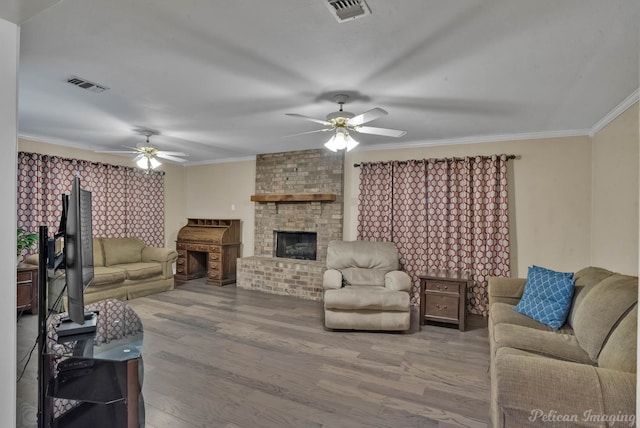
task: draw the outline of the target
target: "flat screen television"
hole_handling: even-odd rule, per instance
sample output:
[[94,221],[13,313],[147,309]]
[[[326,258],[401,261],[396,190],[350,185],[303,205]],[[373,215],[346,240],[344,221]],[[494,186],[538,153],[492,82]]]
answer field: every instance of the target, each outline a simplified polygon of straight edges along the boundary
[[85,313],[84,306],[84,291],[92,282],[94,275],[92,230],[91,209],[92,211],[91,192],[81,188],[80,178],[76,177],[73,182],[71,192],[69,196],[64,229],[64,258],[67,294],[67,303],[68,317],[57,327],[58,337],[81,334],[87,334],[95,331],[96,319],[96,313]]

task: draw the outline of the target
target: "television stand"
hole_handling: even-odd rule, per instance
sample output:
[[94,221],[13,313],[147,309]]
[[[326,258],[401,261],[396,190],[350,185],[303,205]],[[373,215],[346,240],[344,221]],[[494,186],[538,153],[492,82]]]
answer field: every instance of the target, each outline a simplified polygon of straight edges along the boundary
[[143,373],[141,350],[143,335],[142,322],[132,309],[124,303],[114,299],[107,299],[86,306],[85,311],[94,311],[94,318],[98,318],[99,327],[91,334],[86,333],[57,337],[56,332],[60,325],[67,325],[62,320],[66,314],[54,314],[44,333],[45,341],[43,370],[38,374],[42,381],[42,411],[38,426],[42,428],[144,428],[144,401],[141,393]]
[[77,335],[81,335],[86,336],[95,334],[96,329],[98,312],[90,311],[84,313],[84,324],[79,324],[74,322],[68,317],[63,317],[55,329],[59,338],[65,338],[73,335],[73,340],[78,340]]

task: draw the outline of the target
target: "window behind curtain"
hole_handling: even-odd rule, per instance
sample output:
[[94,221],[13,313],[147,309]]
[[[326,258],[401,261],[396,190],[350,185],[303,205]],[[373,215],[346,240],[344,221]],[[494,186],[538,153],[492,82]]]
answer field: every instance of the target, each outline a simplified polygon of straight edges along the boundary
[[419,303],[419,274],[430,269],[473,271],[474,285],[468,290],[467,308],[470,313],[488,315],[487,280],[489,276],[509,276],[509,241],[506,155],[493,155],[462,158],[370,163],[361,163],[358,226],[358,239],[376,241],[393,241],[398,249],[402,268],[412,277],[413,287],[411,301],[414,306]]
[[97,237],[137,237],[150,246],[164,246],[164,175],[156,172],[147,173],[133,168],[64,158],[33,153],[18,152],[17,189],[18,227],[22,227],[31,232],[37,232],[39,225],[47,225],[51,234],[58,230],[62,207],[61,202],[62,194],[70,192],[72,180],[77,174],[81,179],[82,187],[92,192],[93,235]]

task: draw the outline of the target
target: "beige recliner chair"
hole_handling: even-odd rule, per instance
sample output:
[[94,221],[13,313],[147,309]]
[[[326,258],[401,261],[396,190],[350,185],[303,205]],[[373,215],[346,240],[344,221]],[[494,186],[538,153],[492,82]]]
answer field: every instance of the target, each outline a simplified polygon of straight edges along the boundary
[[327,259],[327,270],[324,274],[323,282],[324,294],[324,326],[329,329],[382,330],[404,331],[410,329],[410,300],[411,280],[408,274],[399,270],[399,262],[398,253],[394,243],[388,242],[353,241],[331,241],[328,246]]

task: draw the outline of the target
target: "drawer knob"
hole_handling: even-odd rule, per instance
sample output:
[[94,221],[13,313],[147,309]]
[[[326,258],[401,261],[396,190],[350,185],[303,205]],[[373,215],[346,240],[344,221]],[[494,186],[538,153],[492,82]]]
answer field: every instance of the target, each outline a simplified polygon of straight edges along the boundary
[[436,307],[437,309],[443,311],[441,310],[445,310],[447,309],[447,305],[443,305],[441,306],[440,304],[436,304]]
[[444,286],[439,285],[436,287],[440,290],[448,290],[448,285],[444,285]]

